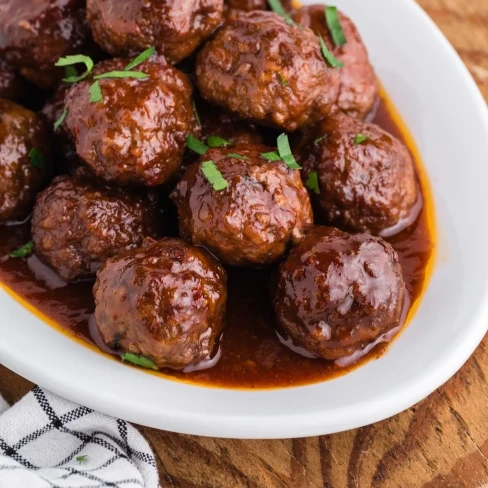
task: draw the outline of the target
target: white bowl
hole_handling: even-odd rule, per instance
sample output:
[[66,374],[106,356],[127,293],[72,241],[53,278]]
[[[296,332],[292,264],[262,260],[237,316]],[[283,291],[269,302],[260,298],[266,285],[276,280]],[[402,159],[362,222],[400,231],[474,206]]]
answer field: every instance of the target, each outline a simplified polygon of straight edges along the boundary
[[481,340],[488,326],[488,232],[486,223],[488,167],[488,111],[475,83],[451,46],[424,12],[412,0],[337,0],[336,4],[354,19],[360,28],[380,78],[413,134],[421,153],[433,186],[439,232],[439,259],[426,294],[415,318],[384,356],[339,379],[308,386],[280,390],[242,391],[208,388],[167,380],[121,364],[80,345],[39,320],[4,291],[0,291],[0,361],[19,374],[63,396],[108,414],[153,427],[189,434],[243,438],[283,438],[326,434],[370,424],[402,411],[422,399],[450,378],[464,363]]

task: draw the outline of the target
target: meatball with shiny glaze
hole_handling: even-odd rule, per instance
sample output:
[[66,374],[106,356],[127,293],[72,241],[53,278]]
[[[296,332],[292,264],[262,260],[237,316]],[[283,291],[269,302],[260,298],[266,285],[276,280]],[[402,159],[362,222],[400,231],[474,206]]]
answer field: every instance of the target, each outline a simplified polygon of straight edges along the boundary
[[313,30],[317,35],[321,35],[328,48],[336,58],[343,62],[344,66],[339,70],[340,76],[340,89],[337,104],[339,110],[358,118],[363,118],[372,110],[378,95],[378,84],[374,69],[369,60],[368,52],[354,23],[339,10],[338,17],[347,42],[342,46],[336,46],[326,22],[324,12],[324,5],[312,5],[300,8],[294,12],[293,18],[296,22]]
[[113,71],[121,71],[129,63],[129,59],[114,59],[97,64],[90,77],[74,85],[65,96],[67,115],[65,123],[75,142],[77,153],[98,176],[118,184],[139,184],[151,186],[160,185],[178,173],[184,153],[186,136],[193,131],[195,124],[192,102],[192,86],[185,75],[166,63],[162,57],[155,56],[137,66],[136,70],[149,75],[144,79],[125,78],[109,78],[99,80],[103,100],[91,104],[89,89],[93,82],[93,76]]
[[339,113],[323,121],[311,130],[303,133],[298,139],[294,148],[297,158],[303,169],[303,175],[306,181],[312,172],[317,172],[319,194],[312,193],[313,201],[316,205],[316,214],[327,223],[338,227],[344,230],[366,232],[387,236],[399,232],[415,221],[421,208],[422,204],[414,167],[410,154],[402,142],[375,125],[366,123],[343,114]]
[[29,214],[33,206],[37,192],[42,188],[50,175],[50,149],[48,141],[48,135],[43,122],[35,113],[11,101],[0,99],[0,224],[12,221],[19,221],[25,219]]
[[390,339],[402,323],[406,291],[398,256],[394,249],[384,239],[366,234],[351,235],[334,228],[317,227],[308,232],[300,244],[292,249],[288,257],[280,266],[273,302],[278,323],[296,346],[302,347],[316,356],[331,360],[355,355],[360,356],[367,346]]
[[234,112],[242,118],[250,119],[260,124],[292,131],[318,121],[330,114],[339,92],[339,71],[327,65],[321,53],[318,39],[310,29],[287,24],[282,17],[272,12],[255,11],[241,15],[223,26],[212,40],[207,42],[198,56],[196,70],[198,86],[204,98]]
[[[180,235],[194,244],[206,247],[224,263],[239,266],[269,264],[281,259],[292,243],[300,241],[306,227],[312,223],[312,214],[308,195],[302,184],[299,171],[289,169],[284,163],[267,161],[260,155],[270,151],[269,147],[258,145],[238,145],[233,147],[211,149],[195,163],[188,168],[171,196],[178,208]],[[202,171],[202,163],[212,160],[229,186],[221,191],[215,190]]]
[[222,17],[223,5],[223,0],[91,0],[87,0],[87,16],[96,42],[105,50],[113,55],[122,56],[131,55],[154,45],[160,54],[164,55],[170,62],[177,63],[190,55],[219,25]]
[[77,54],[84,51],[90,44],[89,26],[86,20],[85,0],[5,0],[0,6],[0,55],[13,64],[19,67],[21,74],[34,83],[42,88],[49,88],[59,79],[63,76],[63,69],[53,67],[58,58],[71,54]]
[[32,236],[37,256],[66,281],[73,281],[81,278],[93,276],[106,260],[122,251],[140,246],[145,236],[155,236],[158,225],[159,216],[154,204],[146,197],[99,183],[86,171],[79,170],[74,176],[62,176],[55,178],[51,185],[39,195],[34,210],[32,222]]
[[105,344],[117,352],[141,355],[154,362],[158,368],[184,369],[211,358],[223,328],[227,296],[225,269],[204,249],[194,247],[177,238],[166,238],[156,242],[146,241],[144,247],[122,253],[106,262],[99,271],[94,289],[96,325]]
[[267,4],[267,0],[224,0],[224,11],[223,15],[226,20],[231,20],[243,13],[248,12],[255,10],[266,10]]

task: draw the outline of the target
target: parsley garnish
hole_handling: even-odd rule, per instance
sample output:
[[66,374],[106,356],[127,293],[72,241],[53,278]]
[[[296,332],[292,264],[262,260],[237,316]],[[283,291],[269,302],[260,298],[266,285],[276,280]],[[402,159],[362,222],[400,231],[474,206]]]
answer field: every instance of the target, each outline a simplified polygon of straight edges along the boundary
[[212,135],[208,137],[206,141],[208,146],[214,148],[230,145],[234,144],[230,141],[220,137],[218,136]]
[[296,25],[296,24],[292,19],[290,15],[286,12],[281,3],[280,0],[268,0],[268,3],[273,11],[284,18],[285,22],[290,25]]
[[60,117],[56,120],[53,126],[54,131],[58,131],[56,130],[61,126],[64,121],[66,117],[68,112],[66,108],[64,108],[63,112]]
[[189,149],[198,154],[203,155],[208,151],[209,147],[205,144],[197,139],[193,136],[192,135],[188,135],[186,140],[186,144]]
[[136,66],[140,64],[146,60],[154,54],[156,50],[155,46],[152,46],[144,51],[131,61],[124,69],[124,71],[128,71],[133,69]]
[[281,83],[283,87],[287,87],[288,85],[287,81],[285,79],[281,73],[279,72],[277,72],[278,75],[280,79]]
[[35,148],[32,148],[29,153],[28,155],[30,160],[30,167],[41,169],[44,166],[46,158],[44,154],[39,151]]
[[122,356],[122,360],[147,369],[159,370],[153,361],[141,355],[136,355],[132,353],[124,353]]
[[312,191],[316,194],[320,194],[318,175],[317,171],[313,171],[309,173],[306,183],[306,187]]
[[16,258],[25,257],[29,255],[33,252],[34,245],[32,241],[30,241],[25,244],[21,246],[10,254],[10,256]]
[[[82,80],[88,76],[93,69],[94,63],[92,59],[88,56],[83,55],[79,54],[80,55],[70,55],[65,57],[59,58],[55,65],[56,66],[72,66],[76,64],[85,64],[86,69],[81,75],[71,74],[62,80],[69,83],[74,83]],[[69,73],[73,73],[71,69]]]
[[83,463],[87,461],[87,457],[89,457],[86,455],[81,455],[76,457],[76,461],[81,465]]
[[326,22],[334,42],[335,46],[339,47],[345,45],[347,42],[346,38],[339,19],[337,7],[333,6],[326,6],[325,9],[325,14]]
[[321,35],[319,35],[319,40],[321,49],[323,56],[328,63],[333,67],[337,68],[341,68],[345,65],[341,61],[336,58],[335,57],[329,50],[326,45]]
[[277,139],[277,143],[278,151],[279,155],[283,161],[289,168],[294,169],[301,169],[301,167],[297,164],[290,147],[288,137],[284,132]]
[[324,135],[316,139],[314,142],[315,145],[319,144],[320,142],[326,138],[327,138],[327,134]]
[[354,143],[355,145],[359,145],[365,141],[370,139],[370,137],[366,135],[361,134],[357,134],[354,139]]
[[227,181],[224,178],[219,170],[215,164],[212,160],[208,160],[203,162],[201,166],[201,170],[209,182],[212,186],[214,190],[219,191],[226,189],[229,186]]
[[94,76],[93,79],[98,80],[102,79],[115,78],[132,78],[143,79],[148,77],[149,75],[145,73],[138,71],[119,71],[115,70],[98,75]]
[[265,153],[261,153],[261,156],[271,162],[280,161],[281,161],[281,158],[277,151],[273,151],[271,152]]
[[199,114],[197,110],[197,108],[195,103],[194,101],[192,102],[194,115],[197,123],[201,126],[201,122]]
[[228,153],[227,156],[230,157],[238,159],[244,159],[249,160],[249,157],[236,153]]
[[90,100],[89,98],[90,103],[95,103],[100,101],[103,100],[103,97],[100,86],[99,81],[95,81],[90,87],[89,90]]

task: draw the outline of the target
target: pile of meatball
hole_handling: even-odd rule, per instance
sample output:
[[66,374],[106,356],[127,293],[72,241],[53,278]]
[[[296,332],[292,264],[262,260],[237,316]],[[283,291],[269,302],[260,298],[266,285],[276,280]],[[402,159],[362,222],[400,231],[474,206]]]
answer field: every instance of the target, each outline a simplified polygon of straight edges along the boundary
[[[407,149],[398,139],[370,122],[378,96],[377,79],[358,29],[346,14],[319,4],[301,8],[256,0],[21,0],[3,0],[0,9],[0,224],[12,226],[30,219],[34,254],[68,283],[94,279],[95,325],[104,344],[121,356],[146,367],[181,369],[196,367],[213,358],[225,325],[227,290],[226,267],[273,267],[270,291],[279,334],[316,357],[331,360],[352,357],[401,328],[407,296],[398,255],[385,239],[415,222],[422,204],[414,165]],[[167,197],[177,209],[179,230],[177,237],[167,235],[172,212],[162,211]],[[47,99],[43,107],[29,106],[33,92]],[[337,39],[338,25],[343,39]]]

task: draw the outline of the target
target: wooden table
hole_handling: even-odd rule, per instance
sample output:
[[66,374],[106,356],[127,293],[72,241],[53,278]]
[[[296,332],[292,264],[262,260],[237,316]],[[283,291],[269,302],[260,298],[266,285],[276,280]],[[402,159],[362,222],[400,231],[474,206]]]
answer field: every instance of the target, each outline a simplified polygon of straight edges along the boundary
[[[313,487],[317,488],[370,487],[404,488],[415,487],[479,487],[488,485],[488,335],[461,371],[445,385],[416,406],[388,420],[373,425],[339,434],[295,440],[264,441],[223,440],[175,434],[141,427],[141,431],[150,441],[158,458],[162,483],[164,487],[181,488],[227,488],[242,487],[257,488],[288,487],[292,488]],[[488,102],[488,0],[419,0],[457,49],[477,81]],[[9,402],[14,402],[29,390],[32,384],[0,366],[0,391]]]

